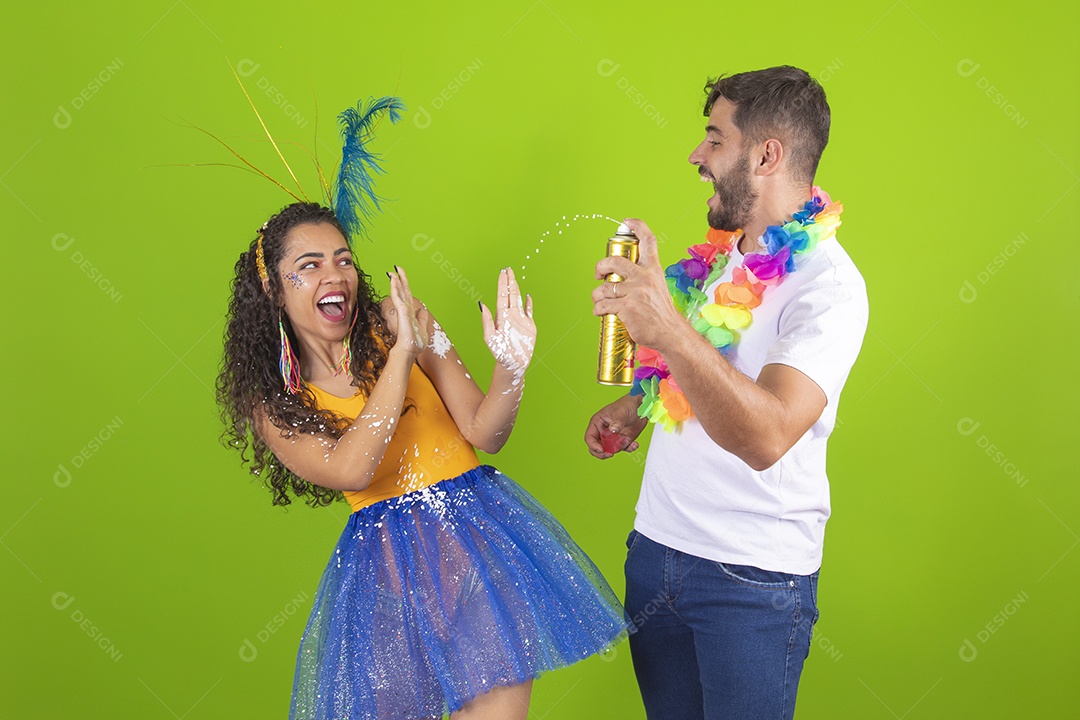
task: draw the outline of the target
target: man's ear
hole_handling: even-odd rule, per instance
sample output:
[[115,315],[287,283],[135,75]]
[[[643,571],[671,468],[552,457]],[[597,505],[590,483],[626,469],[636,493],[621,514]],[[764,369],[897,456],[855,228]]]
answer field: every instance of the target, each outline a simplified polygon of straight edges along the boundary
[[771,138],[758,145],[756,154],[752,156],[755,174],[762,176],[774,175],[778,170],[785,156],[785,151],[781,142],[775,138]]

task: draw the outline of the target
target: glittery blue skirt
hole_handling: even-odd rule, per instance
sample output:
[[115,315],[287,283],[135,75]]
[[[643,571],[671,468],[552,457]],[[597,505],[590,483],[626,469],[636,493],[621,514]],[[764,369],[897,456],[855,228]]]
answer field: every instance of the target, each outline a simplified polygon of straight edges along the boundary
[[492,467],[482,466],[435,485],[362,508],[351,515],[320,582],[299,652],[290,718],[330,720],[369,718],[434,718],[459,709],[471,699],[496,687],[519,684],[608,648],[625,636],[631,623],[598,569],[547,510],[522,488]]

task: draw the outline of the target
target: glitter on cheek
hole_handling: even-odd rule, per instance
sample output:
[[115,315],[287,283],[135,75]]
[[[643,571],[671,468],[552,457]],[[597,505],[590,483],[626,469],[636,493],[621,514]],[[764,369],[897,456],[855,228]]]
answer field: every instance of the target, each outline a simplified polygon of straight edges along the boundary
[[284,275],[284,277],[292,286],[295,290],[305,285],[304,279],[296,271],[292,271]]

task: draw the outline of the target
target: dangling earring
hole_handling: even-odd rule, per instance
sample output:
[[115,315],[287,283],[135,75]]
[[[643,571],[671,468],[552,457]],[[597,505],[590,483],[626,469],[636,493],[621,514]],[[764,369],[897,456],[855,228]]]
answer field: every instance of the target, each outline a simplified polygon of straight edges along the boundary
[[279,368],[280,373],[284,382],[284,388],[288,393],[293,394],[300,392],[303,380],[300,374],[299,361],[292,347],[282,321],[279,314],[279,329],[281,346]]
[[343,342],[343,353],[338,363],[334,369],[335,376],[350,369],[352,361],[351,344],[351,335],[357,319],[359,307],[354,308],[354,316]]

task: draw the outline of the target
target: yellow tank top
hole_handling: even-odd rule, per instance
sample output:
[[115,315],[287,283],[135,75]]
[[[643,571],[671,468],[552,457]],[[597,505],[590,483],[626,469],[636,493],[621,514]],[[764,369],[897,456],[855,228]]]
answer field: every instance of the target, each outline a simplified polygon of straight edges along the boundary
[[[354,512],[369,505],[432,485],[442,480],[455,477],[480,465],[475,450],[463,436],[431,381],[415,363],[411,369],[406,392],[406,403],[414,406],[402,416],[368,487],[361,491],[343,493]],[[361,413],[367,398],[360,392],[350,398],[341,398],[309,384],[320,408],[334,412],[352,421]]]

